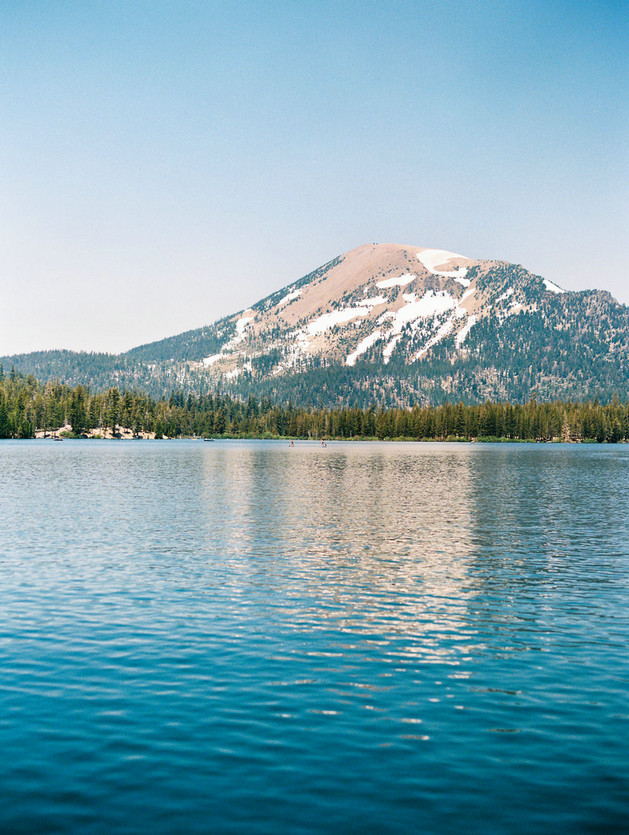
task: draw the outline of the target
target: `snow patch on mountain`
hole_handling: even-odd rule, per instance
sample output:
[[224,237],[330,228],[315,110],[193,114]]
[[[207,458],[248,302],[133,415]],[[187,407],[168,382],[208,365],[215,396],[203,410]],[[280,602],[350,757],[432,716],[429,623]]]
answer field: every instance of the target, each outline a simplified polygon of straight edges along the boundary
[[428,320],[432,320],[435,327],[440,316],[449,311],[455,311],[440,327],[434,336],[416,358],[422,354],[451,331],[459,310],[458,301],[446,291],[436,291],[429,290],[418,300],[415,293],[403,294],[403,298],[407,303],[396,311],[388,311],[377,320],[379,324],[389,317],[392,321],[392,326],[386,335],[388,342],[383,351],[384,363],[388,363],[395,348],[402,336],[402,329],[409,324],[414,331]]
[[403,275],[383,280],[376,283],[376,287],[383,289],[388,289],[397,286],[403,287],[407,285],[415,279],[417,275],[410,273]]
[[350,321],[357,317],[364,317],[371,311],[371,306],[361,306],[359,307],[347,308],[340,310],[335,310],[331,312],[323,314],[308,324],[307,329],[308,333],[312,336],[323,333],[330,328],[342,323]]
[[351,321],[353,319],[366,316],[371,312],[372,308],[387,302],[386,298],[380,295],[362,300],[359,306],[346,308],[339,310],[334,310],[328,313],[323,314],[316,319],[310,322],[307,326],[308,333],[312,336],[323,333],[330,328],[336,325]]
[[224,356],[220,353],[203,358],[202,362],[205,367],[210,367]]
[[459,267],[454,270],[437,270],[436,267],[444,264],[451,260],[458,259],[470,260],[466,256],[442,250],[434,249],[425,249],[420,252],[416,253],[418,259],[429,272],[437,276],[452,278],[467,288],[471,282],[466,277],[468,270],[464,267]]
[[420,358],[424,355],[435,345],[439,342],[452,331],[454,324],[455,316],[451,316],[440,326],[434,336],[428,340],[428,341],[421,350],[417,352],[413,358],[414,361]]
[[381,330],[377,330],[360,341],[355,350],[348,355],[346,359],[346,365],[351,366],[355,365],[357,358],[371,347],[383,336]]
[[504,292],[496,299],[496,303],[498,303],[509,298],[509,297],[513,295],[514,291],[514,287],[510,287]]
[[383,352],[384,363],[387,364],[389,361],[394,349],[401,338],[401,333],[390,337],[390,340],[384,349]]
[[297,298],[301,295],[301,289],[297,289],[290,292],[285,296],[278,302],[278,307],[281,307]]
[[243,340],[246,328],[249,322],[253,321],[254,316],[242,316],[236,323],[236,335],[231,341],[232,344],[237,344]]
[[407,324],[422,318],[426,318],[440,314],[457,306],[457,302],[450,294],[445,291],[440,291],[436,292],[431,290],[425,293],[419,300],[415,300],[415,294],[408,294],[409,299],[406,304],[395,312],[393,320],[393,332],[399,332]]
[[562,294],[567,292],[551,281],[547,279],[543,279],[545,288],[550,292],[557,294]]
[[209,367],[225,356],[225,354],[229,353],[238,345],[244,341],[246,329],[248,325],[255,318],[252,316],[244,316],[236,321],[236,334],[226,343],[222,347],[219,353],[206,357],[202,361],[205,366]]
[[476,315],[470,315],[466,323],[456,336],[455,339],[455,344],[458,350],[459,349],[467,337],[472,327],[476,324],[478,320]]

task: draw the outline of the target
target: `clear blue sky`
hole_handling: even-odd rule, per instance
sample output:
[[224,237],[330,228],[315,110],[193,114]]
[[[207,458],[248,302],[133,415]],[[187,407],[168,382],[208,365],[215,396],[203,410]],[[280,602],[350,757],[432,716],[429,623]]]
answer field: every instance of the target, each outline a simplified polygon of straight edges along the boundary
[[0,354],[59,347],[116,351],[212,322],[283,286],[340,253],[366,242],[392,242],[449,249],[474,257],[517,261],[569,289],[602,287],[629,304],[628,2],[448,0],[369,2],[207,0],[0,1],[0,206]]

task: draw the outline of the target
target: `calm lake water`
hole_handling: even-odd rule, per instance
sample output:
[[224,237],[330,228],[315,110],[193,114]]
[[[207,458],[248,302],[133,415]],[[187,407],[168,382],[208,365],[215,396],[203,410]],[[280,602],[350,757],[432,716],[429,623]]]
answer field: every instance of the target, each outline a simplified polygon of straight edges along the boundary
[[626,832],[629,828],[629,446],[609,446],[332,443],[216,442],[0,442],[0,832],[59,833],[360,832],[529,833]]

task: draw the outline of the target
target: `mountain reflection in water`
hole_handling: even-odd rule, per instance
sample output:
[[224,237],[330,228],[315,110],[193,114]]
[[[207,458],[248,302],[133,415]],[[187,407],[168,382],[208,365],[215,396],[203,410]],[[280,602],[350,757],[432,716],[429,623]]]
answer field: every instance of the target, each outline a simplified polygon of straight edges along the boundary
[[418,656],[424,659],[449,657],[455,664],[476,639],[464,615],[472,586],[469,575],[472,541],[469,456],[435,453],[435,448],[420,448],[424,455],[408,455],[408,448],[331,447],[303,446],[292,448],[248,449],[236,458],[229,449],[205,459],[205,499],[212,507],[208,543],[213,542],[225,553],[231,550],[230,581],[234,595],[277,597],[282,620],[314,630],[335,628],[361,638],[377,632],[379,644],[390,657]]

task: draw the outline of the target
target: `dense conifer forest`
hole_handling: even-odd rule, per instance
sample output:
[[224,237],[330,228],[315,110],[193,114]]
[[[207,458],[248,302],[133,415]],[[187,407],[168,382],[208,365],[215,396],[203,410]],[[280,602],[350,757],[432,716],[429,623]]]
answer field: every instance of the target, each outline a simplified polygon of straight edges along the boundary
[[629,403],[614,398],[609,403],[564,401],[516,404],[488,402],[478,406],[455,403],[407,408],[325,408],[278,405],[266,398],[240,400],[219,392],[198,396],[174,392],[168,400],[156,400],[145,394],[111,388],[105,392],[93,393],[83,386],[70,387],[56,382],[40,383],[32,376],[21,376],[13,370],[6,376],[0,365],[0,438],[32,438],[37,430],[52,431],[67,426],[66,434],[79,437],[93,429],[119,433],[124,426],[138,436],[155,433],[159,437],[276,437],[345,439],[360,438],[431,440],[589,441],[615,443],[629,440]]

